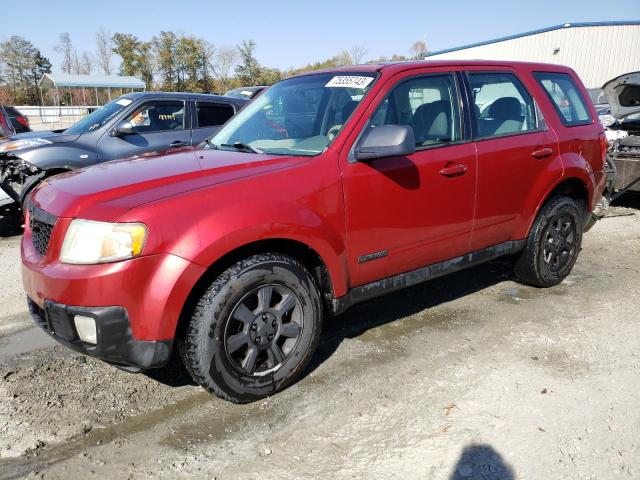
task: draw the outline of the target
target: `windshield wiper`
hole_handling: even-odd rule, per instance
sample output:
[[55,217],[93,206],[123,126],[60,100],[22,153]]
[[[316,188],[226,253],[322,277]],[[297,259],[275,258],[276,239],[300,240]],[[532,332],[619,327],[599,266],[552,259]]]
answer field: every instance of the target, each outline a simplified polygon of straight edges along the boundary
[[235,142],[232,144],[222,144],[219,146],[224,147],[232,147],[236,149],[236,150],[247,151],[258,154],[262,154],[266,153],[262,150],[258,148],[253,147],[247,144],[240,142]]
[[210,138],[207,138],[203,141],[204,145],[208,145],[210,149],[214,149],[215,150],[219,148],[214,144],[212,143]]

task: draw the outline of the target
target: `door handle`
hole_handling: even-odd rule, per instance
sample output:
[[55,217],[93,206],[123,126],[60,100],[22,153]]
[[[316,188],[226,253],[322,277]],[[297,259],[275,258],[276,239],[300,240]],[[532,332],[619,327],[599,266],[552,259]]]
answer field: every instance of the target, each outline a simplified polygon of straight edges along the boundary
[[184,147],[189,145],[188,142],[180,141],[174,141],[168,146],[171,148],[175,148]]
[[466,173],[469,168],[465,165],[457,163],[448,163],[444,168],[439,171],[440,174],[446,177],[453,177],[462,175]]
[[543,147],[545,148],[540,148],[532,152],[532,156],[539,159],[545,158],[551,156],[553,153],[553,149],[552,149],[548,147]]

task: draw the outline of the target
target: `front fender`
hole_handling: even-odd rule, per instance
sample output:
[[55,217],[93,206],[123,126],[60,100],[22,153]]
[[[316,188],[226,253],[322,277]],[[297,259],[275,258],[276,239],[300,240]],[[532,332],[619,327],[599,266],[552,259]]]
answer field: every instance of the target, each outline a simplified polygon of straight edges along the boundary
[[96,151],[79,145],[57,144],[53,144],[21,152],[17,151],[15,155],[41,170],[61,169],[62,170],[73,170],[89,166],[98,162]]
[[288,175],[265,175],[188,192],[137,207],[120,216],[117,221],[139,221],[148,225],[149,231],[145,254],[165,252],[179,256],[206,268],[210,267],[225,255],[241,247],[265,240],[291,240],[305,245],[316,252],[326,265],[336,296],[346,294],[348,278],[347,271],[342,192],[338,177],[327,173],[328,169],[318,162],[322,173],[316,174],[314,182],[309,182],[310,173],[305,169],[290,169]]

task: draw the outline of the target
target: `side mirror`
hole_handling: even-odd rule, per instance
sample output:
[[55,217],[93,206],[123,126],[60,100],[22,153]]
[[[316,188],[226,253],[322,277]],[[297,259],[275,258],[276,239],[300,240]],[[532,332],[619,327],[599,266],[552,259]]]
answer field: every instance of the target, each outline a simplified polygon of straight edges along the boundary
[[416,149],[414,132],[412,126],[402,125],[383,125],[371,128],[365,135],[356,148],[354,153],[357,160],[361,161],[393,156],[405,156],[414,153]]
[[116,136],[125,136],[134,134],[133,127],[131,123],[127,121],[123,121],[116,125],[115,130],[114,128],[113,135]]

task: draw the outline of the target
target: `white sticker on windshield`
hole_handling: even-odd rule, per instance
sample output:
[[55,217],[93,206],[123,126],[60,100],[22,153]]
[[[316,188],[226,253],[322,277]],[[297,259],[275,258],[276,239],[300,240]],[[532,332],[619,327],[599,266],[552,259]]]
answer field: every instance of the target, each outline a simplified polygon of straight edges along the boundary
[[132,100],[123,98],[124,99],[120,99],[116,101],[117,104],[125,106],[125,107],[132,103]]
[[354,88],[364,89],[367,86],[373,81],[373,77],[363,76],[335,76],[324,86],[326,87]]

